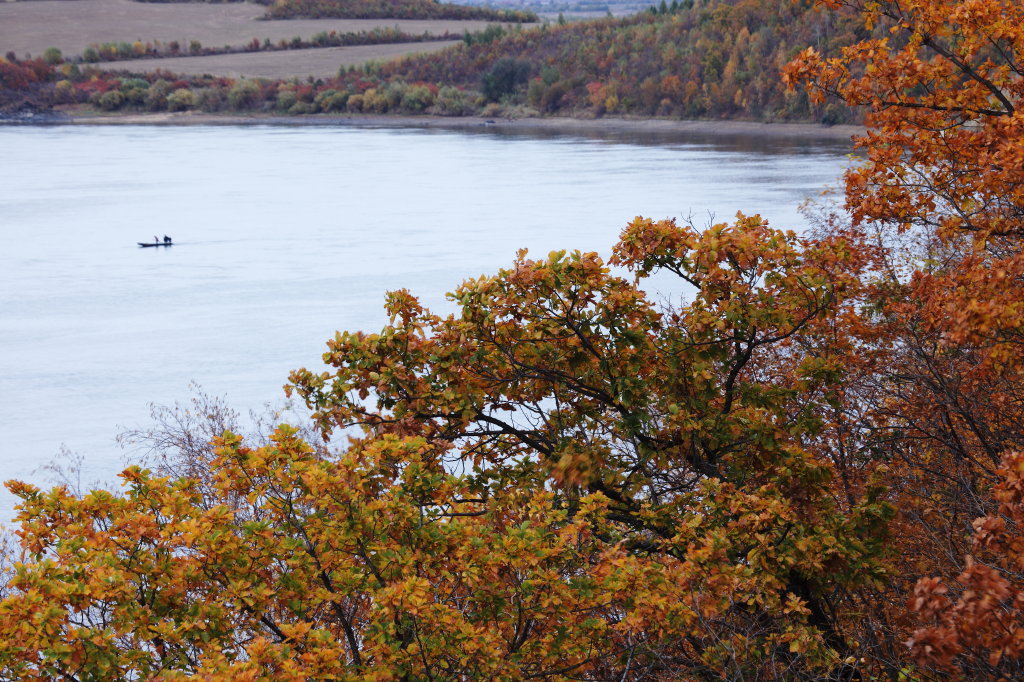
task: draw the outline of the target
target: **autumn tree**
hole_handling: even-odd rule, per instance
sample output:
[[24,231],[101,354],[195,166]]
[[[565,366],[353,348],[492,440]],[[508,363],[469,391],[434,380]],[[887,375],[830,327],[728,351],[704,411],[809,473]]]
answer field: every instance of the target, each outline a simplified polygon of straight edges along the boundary
[[627,587],[650,571],[623,563],[622,551],[595,539],[592,527],[603,502],[589,498],[573,519],[551,502],[551,494],[528,483],[493,495],[486,507],[468,493],[463,482],[439,468],[437,449],[417,439],[384,438],[328,461],[283,427],[260,449],[247,449],[236,436],[222,438],[214,466],[213,489],[221,504],[209,505],[192,480],[157,478],[135,468],[123,474],[128,489],[121,496],[97,491],[77,499],[62,488],[45,493],[24,484],[12,488],[24,499],[21,539],[33,561],[16,566],[11,595],[0,604],[3,638],[0,648],[0,668],[8,679],[128,679],[174,673],[205,679],[322,679],[458,677],[495,678],[563,673],[584,664],[610,666],[607,620],[617,618]]
[[[314,408],[321,431],[347,442],[337,450],[311,446],[285,426],[256,448],[227,433],[198,476],[173,479],[130,468],[121,494],[98,491],[82,496],[12,484],[22,501],[19,536],[26,551],[0,607],[0,671],[19,678],[130,678],[175,673],[210,679],[392,677],[490,678],[565,677],[596,679],[847,676],[858,668],[849,626],[861,618],[855,596],[884,582],[883,556],[889,510],[866,466],[846,478],[837,497],[836,466],[821,448],[822,412],[841,386],[843,353],[834,351],[837,325],[858,296],[859,251],[842,238],[808,242],[743,216],[702,232],[672,222],[637,219],[625,230],[611,262],[634,272],[637,282],[613,274],[595,254],[557,253],[538,261],[521,254],[511,269],[466,283],[452,294],[460,312],[448,317],[433,316],[405,291],[388,296],[391,323],[378,334],[342,333],[329,345],[330,372],[297,371],[293,388]],[[668,308],[653,305],[641,286],[657,271],[677,275],[687,298]]]
[[[823,0],[821,5],[858,13],[867,27],[884,30],[878,37],[853,44],[832,58],[807,48],[786,73],[791,83],[804,82],[815,100],[833,97],[866,110],[867,133],[858,142],[866,161],[846,175],[846,206],[862,233],[880,245],[869,285],[872,291],[864,322],[888,356],[866,380],[856,408],[861,439],[893,464],[889,482],[901,513],[893,531],[905,558],[894,573],[893,599],[910,602],[916,612],[946,625],[922,630],[912,641],[917,660],[975,678],[1001,676],[1018,650],[984,633],[1016,618],[1013,593],[971,558],[973,526],[997,512],[990,490],[1005,491],[1015,478],[1001,459],[1020,448],[1024,436],[1022,339],[1024,300],[1024,121],[1022,117],[1024,36],[1024,7],[1008,0],[912,0],[908,2]],[[959,581],[965,591],[953,612],[941,616],[943,590]],[[994,542],[988,561],[1012,571],[998,552],[1012,550],[1012,542]],[[906,639],[910,632],[897,626],[890,639]],[[953,659],[971,648],[972,656]]]
[[641,282],[654,271],[672,272],[694,292],[692,303],[663,311],[652,305],[637,285],[611,275],[595,255],[556,253],[541,262],[520,257],[512,270],[462,285],[454,294],[462,313],[450,318],[435,317],[401,291],[388,300],[393,323],[379,334],[340,334],[325,357],[334,373],[299,371],[292,378],[325,432],[360,425],[372,439],[389,433],[453,445],[476,488],[514,486],[522,476],[541,478],[572,506],[576,498],[601,494],[628,550],[678,566],[681,604],[716,597],[685,620],[672,654],[674,669],[694,675],[703,669],[782,675],[836,667],[855,646],[844,635],[847,591],[880,577],[877,560],[887,512],[862,472],[845,507],[829,495],[833,466],[814,448],[820,413],[841,375],[842,355],[830,353],[833,323],[856,290],[857,251],[842,239],[810,244],[768,228],[759,217],[741,218],[733,225],[717,225],[702,234],[669,221],[636,220],[624,232],[611,262],[631,269]]
[[938,578],[921,579],[916,586],[911,608],[925,620],[926,625],[916,631],[908,643],[916,660],[941,675],[953,673],[1002,679],[1020,678],[1024,671],[1024,455],[1013,451],[1005,457],[999,472],[1001,479],[992,492],[999,506],[993,513],[975,521],[971,555],[966,561],[963,573],[957,577],[957,594],[951,595],[948,587]]
[[[836,218],[805,238],[773,229],[756,215],[706,229],[640,218],[626,226],[607,263],[595,254],[556,252],[536,261],[521,252],[510,269],[465,283],[451,294],[455,314],[434,315],[407,291],[387,295],[388,325],[377,334],[339,332],[324,358],[328,368],[293,372],[289,389],[310,407],[323,444],[284,426],[252,445],[225,432],[198,466],[172,478],[133,467],[124,473],[125,491],[84,494],[10,484],[22,500],[18,534],[23,551],[0,603],[0,668],[4,677],[89,679],[188,676],[207,679],[311,678],[852,679],[958,674],[967,678],[1013,677],[1021,667],[1021,472],[1024,284],[1021,103],[1024,10],[1005,0],[820,1],[860,17],[862,40],[833,57],[806,49],[785,75],[821,102],[829,96],[865,110],[864,162],[846,174],[846,202],[853,223]],[[742,54],[724,48],[707,52],[705,68],[728,76],[704,95],[724,107],[757,91],[741,77]],[[639,79],[649,104],[658,104],[659,89],[693,94],[700,85],[656,74]],[[587,85],[590,101],[603,104],[641,95],[621,83],[594,78]],[[701,10],[701,22],[718,31],[751,8],[744,3]],[[611,36],[601,67],[652,61],[619,42]],[[628,35],[653,46],[670,24],[633,22]],[[387,100],[383,84],[367,82],[359,101]]]

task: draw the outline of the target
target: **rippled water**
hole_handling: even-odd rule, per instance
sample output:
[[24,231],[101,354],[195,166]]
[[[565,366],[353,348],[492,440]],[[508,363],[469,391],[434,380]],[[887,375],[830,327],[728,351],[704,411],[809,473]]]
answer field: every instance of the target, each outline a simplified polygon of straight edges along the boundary
[[[776,226],[803,227],[797,205],[837,179],[850,148],[837,142],[741,137],[610,139],[363,128],[249,127],[0,127],[0,478],[44,479],[35,469],[64,445],[86,457],[86,476],[109,479],[123,466],[124,456],[113,442],[119,427],[145,424],[149,402],[168,403],[187,398],[191,379],[243,409],[284,399],[280,388],[292,368],[319,365],[324,342],[337,329],[377,329],[385,322],[381,306],[385,290],[407,287],[432,306],[445,310],[444,294],[460,282],[509,264],[519,247],[541,254],[560,248],[608,252],[620,229],[635,215],[727,220],[738,210],[766,215]],[[141,249],[135,244],[166,233],[175,239],[171,249]],[[11,517],[11,496],[0,493],[0,521]]]

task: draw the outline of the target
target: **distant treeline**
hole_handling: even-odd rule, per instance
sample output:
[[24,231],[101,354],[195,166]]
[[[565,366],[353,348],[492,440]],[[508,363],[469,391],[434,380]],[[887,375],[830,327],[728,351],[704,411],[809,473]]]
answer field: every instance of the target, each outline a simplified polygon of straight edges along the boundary
[[378,27],[368,31],[338,33],[334,31],[316,33],[309,40],[296,36],[289,40],[283,39],[274,42],[267,38],[261,41],[256,37],[244,45],[216,47],[205,46],[193,39],[186,44],[176,41],[163,42],[159,41],[111,42],[89,45],[79,58],[71,58],[67,61],[92,63],[109,61],[186,56],[199,56],[315,48],[457,40],[463,38],[465,34],[447,32],[440,34],[434,34],[428,31],[420,34],[410,34],[395,28]]
[[273,0],[264,16],[268,19],[323,18],[374,18],[476,20],[511,22],[515,23],[538,22],[538,17],[534,12],[514,10],[499,10],[485,7],[461,5],[437,2],[433,0]]
[[[458,5],[427,0],[250,0],[255,3],[270,6],[263,18],[270,19],[320,18],[379,18],[402,19],[441,19],[497,21],[518,23],[539,21],[537,15],[531,11],[511,10],[499,10],[486,7]],[[228,2],[242,2],[247,0],[135,0],[139,2],[168,3],[195,2],[217,3]]]
[[[799,3],[766,3],[756,0],[709,4],[697,0],[692,6],[687,2],[631,17],[511,30],[495,25],[480,33],[464,35],[463,44],[437,53],[415,56],[384,64],[342,70],[336,78],[301,83],[178,78],[165,73],[126,78],[68,64],[35,65],[8,60],[5,69],[43,73],[23,92],[37,104],[88,102],[102,109],[275,111],[296,114],[321,112],[428,113],[443,115],[618,115],[760,120],[793,120],[838,123],[857,121],[858,112],[835,104],[815,108],[803,93],[785,92],[778,70],[800,50],[811,45],[826,55],[862,37],[851,20],[839,14],[814,10]],[[7,92],[8,107],[17,99]],[[6,82],[24,82],[26,75]]]

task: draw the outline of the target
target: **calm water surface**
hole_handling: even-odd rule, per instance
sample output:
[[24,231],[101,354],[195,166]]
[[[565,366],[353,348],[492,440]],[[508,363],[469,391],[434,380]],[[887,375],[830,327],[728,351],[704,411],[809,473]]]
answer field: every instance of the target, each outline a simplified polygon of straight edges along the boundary
[[[85,457],[88,478],[109,479],[124,466],[125,456],[113,441],[120,428],[146,424],[149,404],[187,400],[190,380],[242,409],[283,401],[281,388],[291,368],[320,366],[325,341],[337,329],[377,330],[386,321],[381,306],[386,289],[409,288],[433,308],[449,310],[443,295],[463,280],[507,266],[521,246],[540,256],[554,249],[596,250],[606,255],[622,227],[635,216],[729,220],[737,210],[765,215],[778,227],[803,227],[798,205],[838,179],[850,147],[841,143],[743,137],[606,139],[360,128],[219,127],[197,128],[110,127],[0,127],[0,477],[46,481],[36,469],[55,455],[62,444]],[[135,243],[167,234],[175,239],[171,249],[139,249]],[[13,499],[0,492],[0,522],[10,519]]]

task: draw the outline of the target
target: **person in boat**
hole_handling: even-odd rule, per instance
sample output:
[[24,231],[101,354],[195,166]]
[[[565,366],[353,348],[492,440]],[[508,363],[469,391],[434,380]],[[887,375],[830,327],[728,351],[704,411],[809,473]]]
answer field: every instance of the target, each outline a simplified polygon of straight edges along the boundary
[[168,236],[165,234],[163,238],[163,243],[168,245],[172,243],[172,238]]

